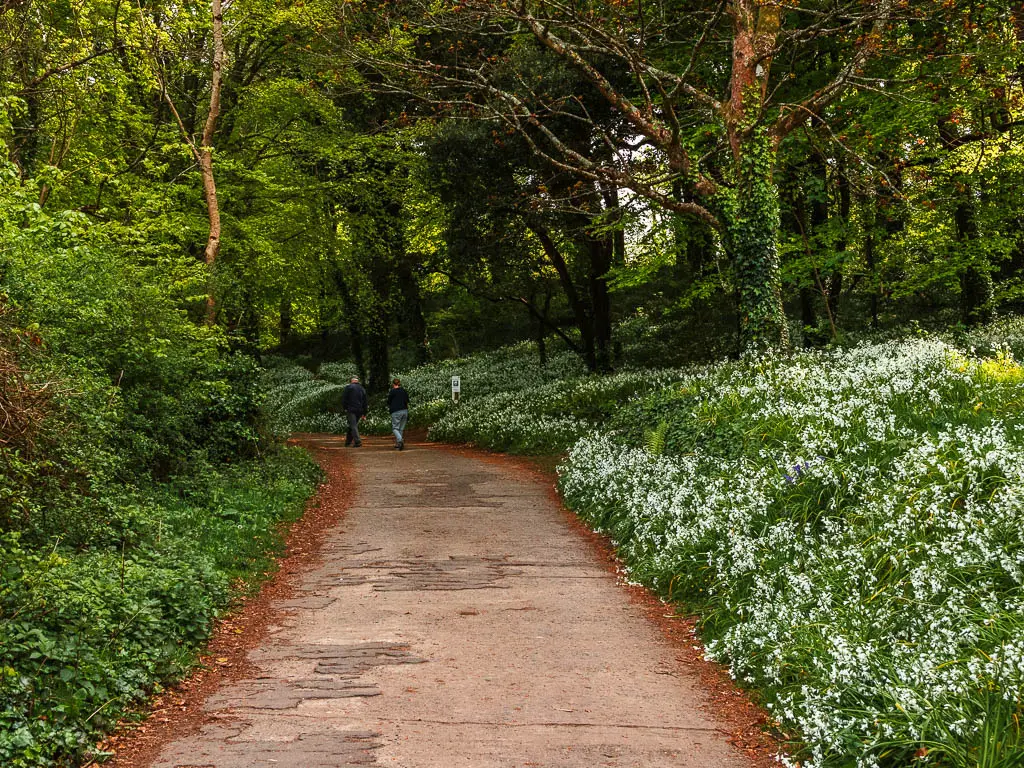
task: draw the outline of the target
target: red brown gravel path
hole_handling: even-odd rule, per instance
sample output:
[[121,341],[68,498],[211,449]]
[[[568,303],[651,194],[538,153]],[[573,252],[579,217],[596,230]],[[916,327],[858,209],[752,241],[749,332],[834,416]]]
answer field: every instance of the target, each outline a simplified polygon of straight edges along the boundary
[[[247,654],[225,663],[233,665],[216,686],[198,682],[198,696],[184,696],[185,706],[203,712],[187,717],[158,711],[151,745],[123,754],[114,765],[159,768],[317,768],[374,765],[422,768],[539,766],[557,768],[768,765],[772,749],[759,734],[760,714],[695,651],[691,624],[668,617],[666,608],[641,590],[619,584],[608,551],[597,537],[585,532],[554,498],[550,477],[516,461],[417,443],[400,453],[389,449],[390,440],[369,438],[362,449],[345,449],[338,437],[308,436],[302,442],[316,451],[332,477],[318,507],[329,520],[316,561],[311,557],[292,578],[292,590],[269,597],[261,637],[252,631],[259,621],[244,626]],[[359,482],[351,508],[332,484],[342,482],[347,464]]]

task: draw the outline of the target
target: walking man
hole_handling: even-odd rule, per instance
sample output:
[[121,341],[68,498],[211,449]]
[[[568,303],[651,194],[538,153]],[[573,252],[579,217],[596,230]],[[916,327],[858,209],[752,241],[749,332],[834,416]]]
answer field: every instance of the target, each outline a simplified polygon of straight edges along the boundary
[[396,440],[395,446],[396,450],[404,450],[404,439],[403,435],[408,419],[409,398],[407,392],[402,387],[399,378],[394,378],[392,388],[387,395],[387,400],[391,416],[393,432]]
[[368,400],[366,392],[356,376],[353,376],[343,391],[342,398],[342,407],[346,413],[348,425],[345,444],[347,448],[354,443],[355,447],[361,447],[362,441],[358,429],[359,422],[368,412]]

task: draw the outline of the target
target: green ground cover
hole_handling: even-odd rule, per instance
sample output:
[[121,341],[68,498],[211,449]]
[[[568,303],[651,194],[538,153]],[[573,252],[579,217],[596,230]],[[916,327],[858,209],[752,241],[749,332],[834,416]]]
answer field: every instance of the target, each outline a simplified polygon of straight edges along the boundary
[[[740,683],[753,689],[794,745],[789,763],[820,767],[921,765],[1005,768],[1024,764],[1021,697],[1024,685],[1024,431],[1024,371],[1013,354],[1024,349],[1021,323],[957,338],[919,337],[866,343],[847,349],[673,370],[640,370],[590,377],[559,356],[545,370],[525,345],[468,360],[416,369],[402,375],[421,423],[429,421],[431,438],[524,453],[568,453],[559,470],[565,502],[594,527],[612,536],[631,578],[699,614],[707,655],[726,664]],[[446,400],[451,372],[462,374],[463,400],[457,407]]]
[[116,533],[122,545],[67,549],[56,540],[50,549],[29,546],[18,532],[0,535],[0,742],[0,764],[12,767],[73,765],[92,751],[93,743],[131,707],[163,683],[178,678],[193,664],[198,647],[208,638],[213,619],[230,605],[232,598],[263,578],[282,542],[282,525],[299,517],[319,475],[305,453],[298,449],[278,453],[264,461],[232,466],[142,490],[122,499],[122,529]]

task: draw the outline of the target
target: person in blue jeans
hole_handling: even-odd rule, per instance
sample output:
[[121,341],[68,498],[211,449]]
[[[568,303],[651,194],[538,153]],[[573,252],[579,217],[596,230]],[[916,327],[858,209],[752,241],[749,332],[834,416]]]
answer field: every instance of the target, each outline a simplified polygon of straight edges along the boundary
[[387,396],[388,405],[391,416],[393,433],[395,437],[395,449],[404,450],[404,439],[403,435],[408,419],[409,398],[407,392],[402,387],[399,378],[394,378],[392,387]]

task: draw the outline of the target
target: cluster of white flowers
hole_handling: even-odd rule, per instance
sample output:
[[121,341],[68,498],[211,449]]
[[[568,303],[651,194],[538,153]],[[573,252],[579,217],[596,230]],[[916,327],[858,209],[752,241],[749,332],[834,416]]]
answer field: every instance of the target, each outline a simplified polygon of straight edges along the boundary
[[[263,409],[273,429],[282,433],[299,432],[333,432],[344,431],[343,422],[336,409],[344,387],[326,380],[314,378],[310,372],[302,368],[296,367],[288,370],[284,383],[272,384],[266,388]],[[281,377],[282,372],[274,370],[274,377]]]
[[450,442],[469,442],[491,448],[522,453],[557,453],[567,449],[608,415],[608,411],[639,395],[661,388],[681,379],[681,372],[673,370],[647,370],[626,372],[605,376],[579,375],[542,383],[512,379],[506,382],[508,390],[466,399],[457,406],[449,408],[431,425],[430,434],[432,439]]
[[1002,318],[991,324],[972,329],[966,333],[962,339],[956,339],[958,345],[974,349],[982,354],[994,355],[1004,350],[1008,350],[1018,359],[1024,359],[1024,318],[1020,317]]
[[[942,765],[943,748],[964,749],[993,732],[991,718],[1003,718],[1010,729],[1024,686],[1024,490],[1024,425],[1020,421],[1022,370],[1014,366],[988,376],[986,365],[932,339],[862,346],[843,353],[801,355],[789,360],[725,366],[701,382],[687,381],[689,411],[679,417],[696,436],[687,455],[659,456],[601,433],[577,442],[561,470],[561,487],[570,506],[616,539],[632,577],[697,608],[703,617],[709,657],[727,662],[736,678],[763,690],[777,720],[807,744],[803,765],[893,765],[893,755],[912,756],[927,742],[927,759]],[[709,436],[727,426],[733,452]],[[1015,740],[1002,738],[1008,761]],[[993,695],[1011,706],[993,708]]]
[[577,377],[585,373],[585,369],[579,357],[571,352],[561,352],[550,355],[545,364],[541,365],[535,344],[524,342],[470,357],[447,360],[424,365],[397,375],[416,402],[451,401],[451,376],[460,376],[462,400],[466,400],[503,392],[536,388],[555,381]]

